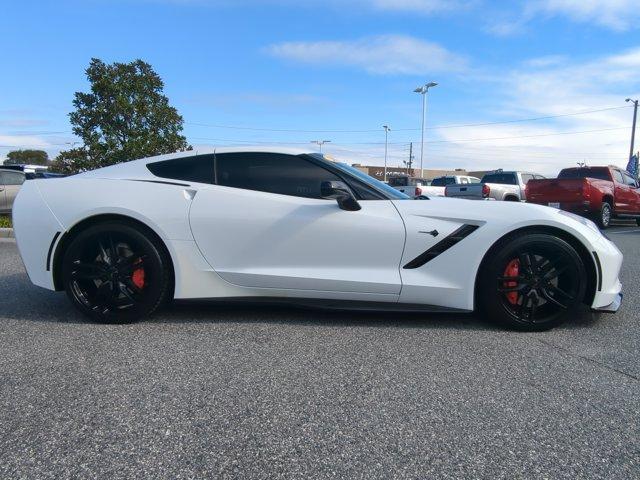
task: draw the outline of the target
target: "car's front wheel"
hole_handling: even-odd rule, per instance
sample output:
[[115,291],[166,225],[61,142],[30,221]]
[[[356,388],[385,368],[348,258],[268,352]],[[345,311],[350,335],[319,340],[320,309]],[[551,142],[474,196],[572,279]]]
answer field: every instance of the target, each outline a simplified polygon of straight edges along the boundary
[[143,229],[124,222],[107,222],[89,227],[80,233],[71,241],[63,257],[62,276],[65,290],[72,303],[83,313],[97,321],[111,323],[123,323],[135,321],[152,314],[167,298],[171,291],[171,278],[168,255],[158,239]]
[[562,239],[545,233],[532,233],[516,236],[494,250],[483,264],[478,281],[478,303],[481,311],[487,319],[510,328],[526,331],[538,331],[547,330],[560,324],[580,308],[584,297],[587,279],[585,267],[580,257],[572,246]]

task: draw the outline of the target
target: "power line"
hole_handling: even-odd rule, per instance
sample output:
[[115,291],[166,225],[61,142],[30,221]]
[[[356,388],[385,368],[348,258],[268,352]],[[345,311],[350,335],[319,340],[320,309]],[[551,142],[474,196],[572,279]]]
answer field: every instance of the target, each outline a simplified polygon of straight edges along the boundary
[[[377,133],[382,131],[379,129],[359,129],[355,130],[347,129],[287,129],[252,127],[202,123],[190,122],[185,122],[185,125],[237,130],[273,132],[296,133]],[[509,120],[492,122],[460,124],[453,124],[427,127],[426,129],[431,130],[493,125],[517,123],[575,116],[614,110],[630,108],[627,104],[623,106],[615,106],[562,114]],[[396,129],[396,131],[419,131],[422,129],[416,128],[408,128],[404,129]]]
[[[535,138],[557,136],[592,133],[596,133],[619,130],[625,130],[629,127],[614,127],[612,128],[596,129],[592,130],[574,131],[559,132],[540,134],[524,135],[500,137],[475,138],[471,139],[445,140],[431,140],[424,143],[434,144],[461,143],[512,139]],[[227,139],[204,137],[190,137],[191,139],[212,141],[237,143],[246,144],[268,144],[295,145],[293,144],[305,145],[309,143],[308,141],[272,141],[250,140],[243,140]],[[349,145],[384,145],[385,142],[343,142]],[[388,145],[407,145],[411,142],[389,142]]]

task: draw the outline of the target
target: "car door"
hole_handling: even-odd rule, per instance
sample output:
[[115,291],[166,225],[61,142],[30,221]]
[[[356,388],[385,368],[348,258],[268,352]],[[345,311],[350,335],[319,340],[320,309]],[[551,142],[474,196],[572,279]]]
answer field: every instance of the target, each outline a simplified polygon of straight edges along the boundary
[[215,185],[199,188],[190,211],[191,228],[198,247],[214,270],[228,282],[241,286],[267,288],[398,295],[401,288],[399,267],[405,240],[404,223],[390,200],[360,200],[361,209],[357,211],[340,210],[335,200],[321,199],[320,184],[324,181],[346,180],[308,157],[266,153],[228,153],[215,155]]
[[625,172],[621,172],[623,179],[625,187],[624,192],[624,200],[626,207],[626,211],[629,213],[635,213],[640,212],[640,195],[637,188],[637,184],[636,180]]
[[626,213],[630,211],[631,193],[628,186],[625,183],[623,175],[621,171],[614,169],[611,170],[614,186],[614,195],[615,211],[619,213]]
[[3,179],[3,183],[4,189],[6,210],[11,210],[16,197],[21,186],[24,182],[26,177],[24,173],[16,171],[2,171]]
[[8,211],[6,200],[6,195],[4,181],[4,171],[0,171],[0,212],[4,213],[4,212]]

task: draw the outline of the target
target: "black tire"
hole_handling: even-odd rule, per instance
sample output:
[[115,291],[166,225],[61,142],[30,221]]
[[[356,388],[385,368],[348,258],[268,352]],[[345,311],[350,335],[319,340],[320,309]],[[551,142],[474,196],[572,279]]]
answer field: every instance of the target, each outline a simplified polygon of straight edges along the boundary
[[[524,233],[507,240],[490,251],[482,265],[478,280],[477,298],[479,309],[486,319],[512,329],[524,331],[544,331],[559,325],[569,317],[577,313],[581,306],[585,293],[587,278],[585,267],[580,257],[571,245],[562,239],[545,233]],[[511,276],[509,268],[515,268],[513,262],[517,262],[517,276]]]
[[640,226],[640,218],[636,218],[636,222],[637,226]]
[[594,219],[596,223],[601,229],[605,229],[609,227],[611,219],[613,215],[613,211],[610,203],[606,202],[602,202],[602,205],[600,211],[596,215]]
[[159,239],[143,229],[125,222],[110,221],[91,226],[77,235],[70,243],[64,254],[62,268],[62,278],[65,291],[76,308],[95,321],[106,323],[130,323],[151,315],[171,295],[172,283],[171,264],[167,252]]

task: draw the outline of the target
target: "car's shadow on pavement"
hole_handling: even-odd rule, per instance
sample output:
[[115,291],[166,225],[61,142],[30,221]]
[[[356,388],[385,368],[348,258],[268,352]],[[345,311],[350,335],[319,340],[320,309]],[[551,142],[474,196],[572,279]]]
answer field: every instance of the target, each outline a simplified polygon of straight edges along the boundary
[[494,327],[473,314],[457,313],[439,313],[356,310],[326,309],[320,307],[304,306],[296,304],[261,302],[177,301],[168,306],[152,320],[157,322],[244,323],[263,323],[309,325],[320,325],[338,327],[356,327],[360,326],[375,327],[430,328],[441,328],[471,330],[490,330]]
[[[503,330],[475,314],[469,313],[444,313],[368,311],[327,309],[282,303],[264,302],[204,301],[175,301],[163,307],[148,321],[155,323],[188,323],[284,324],[342,327],[362,327],[436,329],[498,331]],[[0,309],[0,317],[24,321],[87,324],[93,323],[74,309],[63,292],[53,292],[33,286],[25,274],[11,274],[0,277],[0,296],[3,300]],[[585,308],[582,315],[565,323],[561,328],[568,329],[589,328],[598,322],[599,316],[591,313]]]

